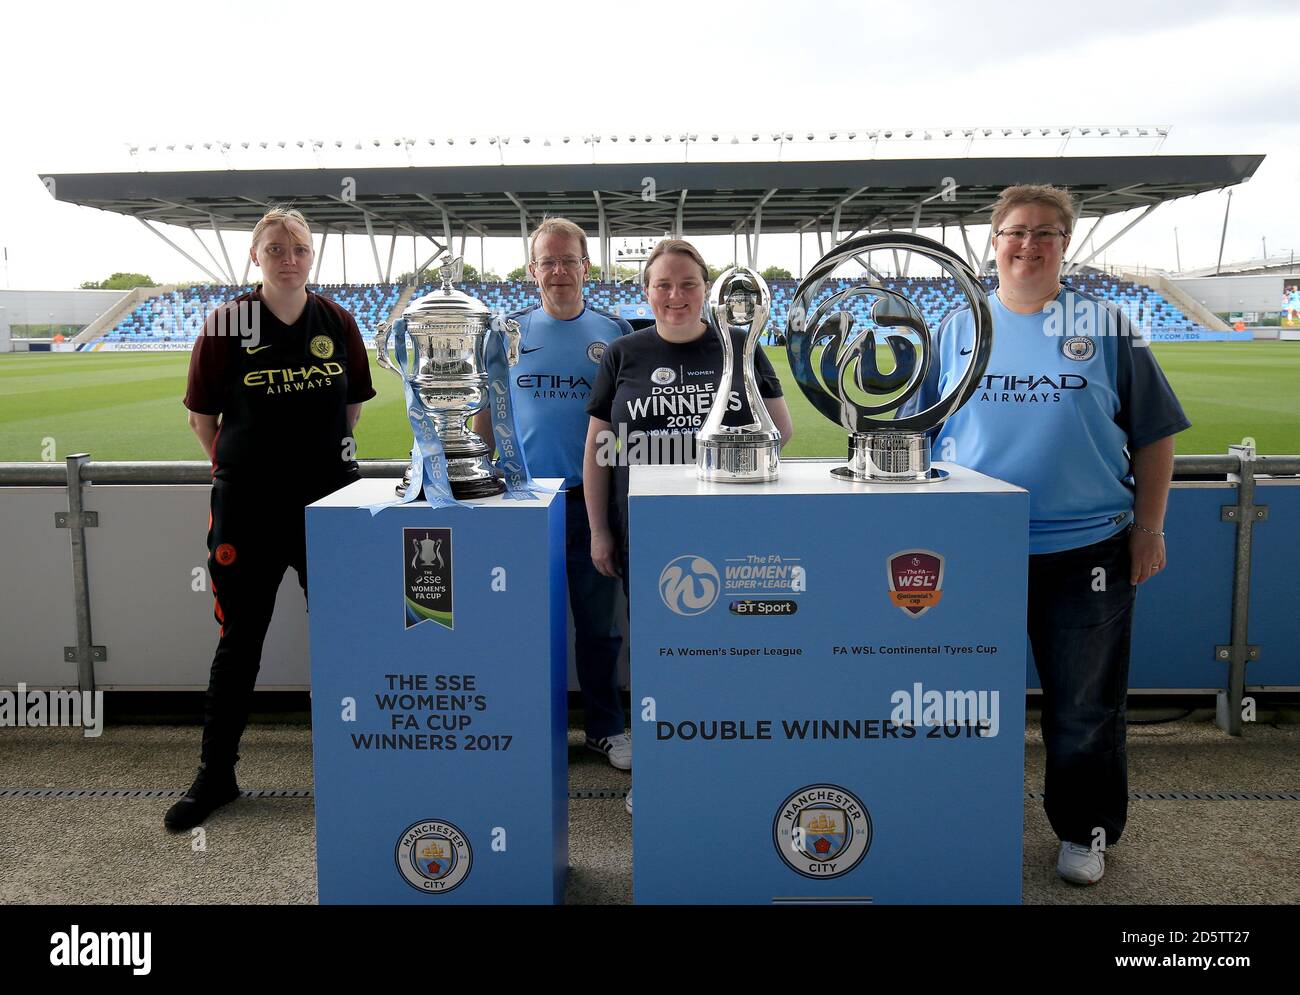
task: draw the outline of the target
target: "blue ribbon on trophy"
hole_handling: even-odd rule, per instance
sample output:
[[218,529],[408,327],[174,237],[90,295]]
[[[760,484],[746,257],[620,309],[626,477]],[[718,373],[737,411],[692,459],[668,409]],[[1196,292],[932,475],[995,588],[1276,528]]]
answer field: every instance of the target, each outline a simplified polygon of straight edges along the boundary
[[493,316],[490,332],[485,344],[485,357],[488,376],[489,401],[493,433],[498,455],[494,465],[502,474],[506,487],[505,500],[537,500],[537,494],[554,493],[553,489],[537,484],[530,475],[519,437],[510,396],[505,331],[502,326],[502,317]]
[[445,454],[442,442],[424,404],[411,384],[415,370],[415,355],[408,364],[406,347],[407,323],[403,317],[395,325],[395,349],[398,367],[402,371],[407,413],[414,433],[414,441],[411,453],[410,485],[396,504],[407,504],[423,495],[432,509],[460,503],[453,497],[448,479]]
[[414,435],[414,441],[411,451],[409,476],[411,483],[397,500],[382,502],[369,506],[372,517],[383,509],[409,503],[423,495],[432,508],[459,504],[452,495],[447,475],[446,460],[442,442],[424,404],[412,386],[414,355],[408,362],[406,345],[407,325],[405,318],[398,320],[393,326],[395,360],[403,382],[406,410]]

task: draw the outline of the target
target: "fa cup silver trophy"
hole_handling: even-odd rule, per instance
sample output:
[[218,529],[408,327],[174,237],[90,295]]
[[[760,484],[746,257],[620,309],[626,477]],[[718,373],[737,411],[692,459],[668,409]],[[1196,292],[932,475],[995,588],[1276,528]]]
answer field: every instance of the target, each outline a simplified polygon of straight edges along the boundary
[[[929,433],[953,415],[976,391],[992,351],[993,327],[987,296],[971,266],[940,243],[910,233],[886,232],[849,238],[822,257],[797,287],[788,312],[787,348],[793,375],[813,407],[851,433],[849,464],[830,471],[840,479],[878,483],[917,483],[946,479],[947,472],[931,466]],[[931,262],[952,279],[972,312],[974,334],[970,349],[953,358],[964,362],[959,371],[939,371],[935,338],[920,307],[900,291],[912,285],[880,277],[867,263],[869,252],[911,253]],[[867,266],[868,279],[837,289],[827,286],[838,268],[852,259]],[[920,409],[922,388],[928,380],[947,385],[927,407]]]
[[[722,273],[714,283],[707,309],[708,324],[721,340],[724,360],[718,390],[708,415],[696,438],[697,473],[700,480],[736,483],[753,483],[775,480],[779,474],[780,433],[773,423],[759,394],[754,366],[754,354],[771,309],[771,294],[764,279],[751,269],[737,266]],[[746,424],[734,426],[725,425],[736,358],[731,331],[733,325],[745,332],[741,364],[743,389],[751,418]]]
[[[431,422],[445,456],[446,478],[454,499],[482,498],[502,493],[507,489],[502,474],[491,462],[491,446],[466,426],[466,421],[489,404],[488,343],[495,326],[487,306],[453,287],[453,280],[460,278],[460,258],[441,266],[442,287],[412,302],[393,326],[381,322],[376,340],[377,362],[403,379],[408,392],[408,411],[417,434],[417,448],[421,448],[420,427]],[[497,324],[505,336],[505,361],[510,367],[518,362],[520,336],[518,322],[498,319]],[[388,339],[395,327],[399,333],[397,363],[390,356]],[[411,483],[410,467],[396,491],[402,497]],[[415,349],[408,364],[404,355],[407,334]]]

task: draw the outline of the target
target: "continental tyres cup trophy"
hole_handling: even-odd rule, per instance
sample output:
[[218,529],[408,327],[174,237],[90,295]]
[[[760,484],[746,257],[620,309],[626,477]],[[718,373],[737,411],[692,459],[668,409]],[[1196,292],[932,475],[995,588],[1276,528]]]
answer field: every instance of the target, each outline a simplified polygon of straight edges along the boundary
[[[987,296],[970,265],[938,242],[909,233],[887,232],[849,238],[822,257],[797,287],[789,309],[787,347],[792,373],[806,397],[821,413],[851,432],[849,464],[830,471],[841,479],[874,483],[916,483],[946,479],[946,471],[931,467],[929,434],[957,411],[976,391],[992,351],[993,327]],[[902,293],[868,267],[867,252],[912,253],[935,264],[955,282],[973,315],[974,336],[959,376],[947,376],[943,394],[922,410],[918,396],[928,378],[938,383],[938,346],[920,308]],[[868,280],[839,290],[817,302],[837,268],[853,258],[867,266]]]
[[[508,319],[494,319],[485,304],[453,288],[453,280],[460,277],[460,258],[441,266],[442,287],[412,302],[393,326],[381,322],[376,340],[377,362],[403,379],[407,395],[407,408],[417,439],[412,462],[396,492],[404,498],[412,484],[412,468],[422,462],[431,464],[424,481],[425,491],[443,485],[438,478],[445,456],[445,480],[453,500],[489,497],[506,491],[506,476],[491,460],[492,448],[467,427],[466,421],[488,404],[490,394],[508,391],[503,381],[489,390],[489,365],[512,366],[518,362],[520,336],[518,323]],[[396,330],[396,363],[390,356],[388,338]],[[415,350],[408,364],[405,354],[405,340],[408,334]],[[503,458],[514,441],[502,439]]]
[[[700,480],[735,483],[753,483],[776,480],[779,474],[780,433],[770,418],[759,394],[754,366],[754,354],[771,308],[771,296],[767,284],[759,274],[748,268],[738,266],[727,270],[715,281],[707,310],[708,323],[721,340],[724,360],[718,390],[708,416],[696,436],[697,474]],[[730,329],[732,325],[745,330],[742,364],[743,386],[751,418],[745,425],[729,426],[722,424],[727,411],[736,359]]]

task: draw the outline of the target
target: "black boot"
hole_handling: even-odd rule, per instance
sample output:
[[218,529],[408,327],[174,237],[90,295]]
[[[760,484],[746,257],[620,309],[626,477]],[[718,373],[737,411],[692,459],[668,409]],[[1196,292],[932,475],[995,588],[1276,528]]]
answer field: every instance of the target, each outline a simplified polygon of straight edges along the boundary
[[240,790],[236,782],[233,765],[219,769],[206,764],[201,764],[196,778],[184,797],[168,809],[163,822],[167,829],[174,832],[186,831],[203,823],[213,811],[239,797]]

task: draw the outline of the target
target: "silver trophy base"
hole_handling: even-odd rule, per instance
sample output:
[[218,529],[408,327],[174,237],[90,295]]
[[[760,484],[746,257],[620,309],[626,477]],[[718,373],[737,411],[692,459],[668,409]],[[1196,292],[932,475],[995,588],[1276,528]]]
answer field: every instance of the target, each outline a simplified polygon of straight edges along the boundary
[[[481,443],[470,450],[445,449],[447,475],[452,497],[461,500],[489,497],[504,493],[506,488],[503,476],[493,467],[487,447]],[[396,492],[399,497],[404,497],[411,484],[411,468],[408,464],[401,483],[397,485]]]
[[759,440],[754,442],[722,441],[703,441],[696,439],[697,477],[703,481],[730,483],[757,483],[773,481],[779,478],[780,440]]
[[937,482],[948,478],[949,472],[930,466],[930,441],[924,433],[872,432],[851,436],[850,464],[832,469],[831,474],[840,479],[854,482],[911,484]]

